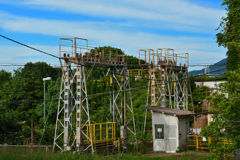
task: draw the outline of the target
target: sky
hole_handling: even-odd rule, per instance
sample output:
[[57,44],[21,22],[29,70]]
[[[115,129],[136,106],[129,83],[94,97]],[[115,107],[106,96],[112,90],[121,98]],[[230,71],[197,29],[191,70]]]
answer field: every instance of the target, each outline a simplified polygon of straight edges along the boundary
[[[137,0],[93,0],[89,1],[85,0],[0,0],[0,34],[15,40],[52,54],[59,56],[59,38],[70,37],[79,37],[88,39],[89,45],[97,47],[100,46],[110,46],[120,48],[128,55],[132,55],[138,58],[138,50],[148,48],[156,50],[158,48],[170,48],[174,49],[175,53],[189,53],[190,65],[201,64],[212,64],[217,62],[226,57],[226,49],[217,45],[215,36],[222,17],[226,17],[226,12],[221,0]],[[0,68],[11,72],[18,67],[14,66],[1,66],[7,64],[17,64],[21,65],[30,62],[35,62],[42,61],[55,66],[59,66],[59,60],[22,46],[7,40],[0,37]],[[203,67],[190,67],[189,71],[202,68]]]

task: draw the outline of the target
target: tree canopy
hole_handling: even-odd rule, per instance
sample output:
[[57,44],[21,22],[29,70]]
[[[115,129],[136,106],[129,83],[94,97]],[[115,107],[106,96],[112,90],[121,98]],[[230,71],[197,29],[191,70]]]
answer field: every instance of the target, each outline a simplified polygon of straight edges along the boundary
[[239,30],[240,22],[240,1],[236,0],[224,0],[222,4],[222,6],[226,6],[227,16],[222,18],[220,25],[217,29],[220,32],[216,34],[217,42],[219,46],[227,47],[228,49],[227,53],[226,54],[228,58],[227,59],[227,65],[226,63],[227,70],[234,70],[238,68],[239,67],[240,55],[240,28]]
[[[219,91],[215,93],[209,97],[209,100],[212,101],[212,108],[208,111],[213,114],[213,120],[209,126],[205,127],[202,131],[202,136],[212,137],[212,142],[210,148],[215,154],[217,159],[221,159],[225,156],[226,158],[230,158],[229,155],[234,151],[240,148],[240,124],[239,126],[240,119],[238,115],[240,114],[239,106],[240,102],[240,71],[239,67],[240,53],[240,28],[239,30],[240,22],[240,1],[236,0],[224,0],[222,5],[226,6],[227,13],[227,17],[224,18],[223,17],[219,28],[221,32],[217,34],[217,42],[218,44],[228,48],[227,55],[228,56],[227,65],[228,72],[225,73],[225,77],[227,77],[227,82],[220,85]],[[230,143],[224,147],[223,141]]]
[[43,79],[41,78],[51,76],[55,81],[59,75],[60,68],[54,68],[44,62],[30,63],[32,62],[26,64],[23,68],[18,68],[16,71],[15,69],[12,77],[11,73],[3,70],[0,71],[0,97],[1,101],[0,106],[0,110],[1,114],[0,119],[0,143],[17,144],[22,142],[26,137],[30,137],[30,122],[33,118],[35,126],[42,126],[39,120],[40,118],[39,114],[36,113],[37,105],[42,102],[43,98]]

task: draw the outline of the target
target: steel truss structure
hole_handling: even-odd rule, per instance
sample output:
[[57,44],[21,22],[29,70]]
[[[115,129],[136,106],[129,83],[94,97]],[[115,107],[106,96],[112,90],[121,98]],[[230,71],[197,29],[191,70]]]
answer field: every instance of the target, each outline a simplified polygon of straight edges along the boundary
[[[147,100],[147,105],[149,105],[148,99],[151,97],[151,106],[158,106],[181,110],[188,111],[188,97],[192,95],[188,93],[190,86],[188,76],[189,58],[188,53],[175,54],[173,49],[167,48],[157,48],[157,53],[155,53],[153,49],[139,49],[139,64],[145,74],[149,79],[149,86]],[[144,132],[145,134],[145,129],[147,113],[147,109],[145,112]],[[141,64],[140,61],[141,59],[145,61],[145,64]],[[147,73],[146,68],[149,68]],[[167,102],[168,99],[168,104]]]
[[[91,125],[90,116],[91,104],[88,103],[89,97],[87,90],[87,81],[94,67],[97,66],[101,68],[104,76],[110,76],[110,83],[112,87],[110,106],[110,111],[114,121],[121,129],[120,134],[122,147],[126,147],[127,143],[132,141],[137,140],[133,107],[130,86],[127,69],[127,64],[124,60],[124,55],[111,55],[111,50],[109,55],[104,57],[104,51],[98,53],[95,48],[95,54],[90,54],[89,52],[91,48],[87,45],[89,40],[75,37],[69,38],[60,38],[59,51],[59,60],[62,67],[62,78],[59,98],[55,131],[53,149],[57,148],[63,151],[71,151],[81,152],[90,151],[94,154],[94,144]],[[108,72],[104,73],[102,66],[109,67]],[[87,71],[86,66],[90,66],[92,68]],[[131,137],[131,140],[127,139]]]

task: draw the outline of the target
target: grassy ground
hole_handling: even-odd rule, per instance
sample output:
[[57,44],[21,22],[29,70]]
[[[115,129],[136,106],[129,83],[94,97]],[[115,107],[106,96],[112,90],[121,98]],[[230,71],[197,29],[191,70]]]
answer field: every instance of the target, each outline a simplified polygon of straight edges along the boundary
[[62,153],[55,153],[47,152],[43,150],[33,149],[14,148],[8,149],[0,148],[0,160],[59,160],[75,160],[79,159],[90,160],[94,159],[101,160],[109,159],[114,160],[126,160],[130,159],[135,160],[159,160],[163,159],[172,160],[176,159],[183,160],[187,160],[192,159],[196,160],[201,159],[211,159],[212,154],[200,152],[185,152],[178,154],[169,154],[155,153],[153,152],[142,155],[142,154],[134,152],[135,153],[121,153],[114,155],[107,155],[109,156],[99,155],[84,154]]

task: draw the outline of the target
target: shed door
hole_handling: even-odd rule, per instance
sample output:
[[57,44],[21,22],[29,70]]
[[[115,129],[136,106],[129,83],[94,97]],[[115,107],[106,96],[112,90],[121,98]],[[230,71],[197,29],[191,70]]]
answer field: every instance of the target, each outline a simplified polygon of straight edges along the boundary
[[154,151],[165,151],[165,139],[164,134],[165,124],[155,124],[154,127],[154,134],[155,132],[154,136],[155,135],[153,143],[153,147]]
[[166,151],[175,152],[177,148],[177,129],[176,131],[177,127],[176,124],[169,124],[165,125],[165,138],[166,136],[165,141]]

